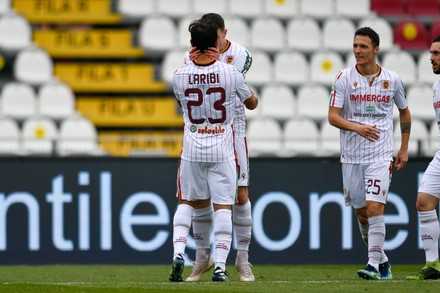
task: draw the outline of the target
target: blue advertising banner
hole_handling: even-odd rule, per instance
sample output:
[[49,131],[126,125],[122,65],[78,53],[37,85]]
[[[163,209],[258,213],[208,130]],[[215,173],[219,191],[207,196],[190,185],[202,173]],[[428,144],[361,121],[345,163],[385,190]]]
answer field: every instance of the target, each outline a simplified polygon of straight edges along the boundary
[[[0,257],[2,264],[169,264],[172,257],[172,222],[177,203],[176,194],[177,159],[67,158],[1,158],[0,165]],[[286,159],[252,159],[250,195],[253,212],[253,231],[250,255],[250,261],[255,264],[364,264],[367,259],[367,249],[361,238],[352,208],[345,207],[342,190],[341,166],[336,158],[290,158]],[[405,170],[394,172],[384,218],[387,224],[386,251],[392,263],[421,263],[425,257],[419,240],[415,205],[418,182],[430,159],[411,160]],[[191,260],[194,256],[194,242],[189,240],[187,254]],[[230,255],[230,260],[235,258],[235,248]]]

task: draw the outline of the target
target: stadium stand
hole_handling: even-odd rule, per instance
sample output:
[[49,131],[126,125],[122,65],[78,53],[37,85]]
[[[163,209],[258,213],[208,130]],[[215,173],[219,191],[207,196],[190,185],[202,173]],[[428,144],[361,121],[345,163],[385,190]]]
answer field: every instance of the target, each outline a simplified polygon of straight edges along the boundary
[[58,131],[55,121],[45,116],[33,116],[26,119],[23,123],[21,134],[22,150],[24,154],[29,155],[43,155],[48,156],[53,155],[58,135]]
[[284,84],[279,84],[273,83],[262,88],[261,93],[259,105],[260,109],[260,112],[263,117],[267,117],[275,119],[279,119],[283,120],[292,118],[297,114],[296,107],[296,98],[291,88]]
[[260,16],[264,14],[264,11],[263,0],[241,0],[239,1],[229,1],[229,12],[232,14],[245,19],[252,19],[256,17]]
[[5,13],[0,15],[0,48],[5,51],[15,52],[24,48],[28,47],[32,42],[32,29],[28,21],[22,16],[12,11],[9,11]]
[[117,11],[123,16],[124,20],[138,21],[143,18],[154,14],[157,12],[156,1],[154,0],[118,0],[117,3]]
[[389,22],[384,18],[379,17],[375,15],[371,15],[361,19],[358,24],[358,27],[369,27],[373,28],[379,34],[380,38],[380,52],[385,52],[390,50],[395,47],[394,42],[393,28]]
[[43,28],[34,30],[34,42],[41,48],[46,50],[52,58],[94,58],[98,59],[103,58],[129,58],[142,57],[144,54],[144,49],[140,47],[134,47],[132,43],[134,38],[132,29],[93,29],[89,28],[79,29],[49,29]]
[[327,119],[329,98],[330,93],[328,89],[324,86],[320,84],[308,83],[302,85],[298,88],[297,95],[297,113],[302,116],[312,120],[317,124],[321,123]]
[[400,77],[405,86],[411,85],[417,82],[417,68],[416,63],[412,55],[407,51],[396,49],[387,52],[383,55],[381,65],[386,68],[395,71]]
[[430,84],[419,84],[421,83],[413,85],[408,88],[406,93],[409,107],[411,114],[412,118],[420,120],[426,123],[430,122],[434,117],[434,113],[432,104],[433,102],[432,98],[433,94],[432,87]]
[[331,86],[337,74],[344,66],[343,58],[337,52],[330,50],[325,50],[321,51],[317,51],[313,53],[310,59],[310,69],[311,81],[322,84],[326,86]]
[[76,105],[75,107],[76,100],[75,96],[71,88],[66,84],[55,79],[41,85],[38,90],[37,99],[37,104],[38,114],[49,118],[58,121],[64,118],[75,114],[76,112]]
[[[428,50],[431,39],[440,33],[437,17],[439,12],[438,1],[430,0],[240,0],[50,0],[2,0],[0,4],[0,53],[7,58],[0,79],[3,90],[11,83],[25,84],[38,93],[35,100],[33,114],[13,118],[22,131],[16,155],[49,155],[48,149],[30,150],[32,142],[25,147],[24,123],[34,117],[48,119],[55,123],[57,134],[51,153],[55,155],[107,154],[114,156],[179,156],[181,145],[182,119],[172,95],[171,80],[172,74],[183,62],[184,53],[189,47],[188,23],[208,12],[217,12],[224,16],[228,38],[247,47],[253,56],[253,64],[246,78],[248,83],[255,92],[260,92],[261,104],[255,111],[246,111],[249,124],[249,148],[252,156],[308,155],[302,151],[316,150],[309,155],[339,155],[339,131],[326,122],[328,92],[338,70],[355,64],[351,46],[354,31],[357,27],[370,26],[378,32],[381,38],[379,64],[397,72],[404,82],[410,103],[419,102],[431,92],[431,85],[437,78],[430,67]],[[93,147],[73,153],[72,144],[56,142],[62,137],[61,126],[66,118],[78,114],[93,123]],[[293,121],[299,118],[314,122],[319,135],[313,146],[307,147],[292,143]],[[431,107],[411,105],[413,114],[427,125],[434,119]],[[271,137],[264,139],[264,129],[273,127]],[[32,137],[32,131],[26,130],[30,141],[40,141]],[[0,114],[6,115],[8,108],[0,107]],[[428,152],[413,151],[411,157]],[[413,92],[419,95],[412,99]],[[7,19],[14,16],[13,22]]]
[[250,29],[248,25],[244,19],[234,16],[230,15],[226,15],[224,19],[225,20],[225,24],[228,30],[227,34],[227,38],[238,43],[247,48],[250,44]]
[[214,11],[220,15],[224,15],[229,14],[229,1],[227,0],[192,0],[194,1],[193,12],[196,14],[202,15],[206,13],[209,13]]
[[371,5],[370,0],[355,0],[357,1],[349,0],[336,0],[335,2],[335,6],[336,14],[339,15],[350,18],[354,20],[359,20],[370,15],[370,7]]
[[168,50],[173,49],[178,41],[177,28],[175,24],[172,19],[166,16],[160,15],[156,15],[151,17],[147,17],[143,19],[140,25],[138,34],[140,46],[146,49],[148,54],[156,54],[161,55]]
[[428,32],[424,24],[414,18],[409,20],[402,20],[398,21],[393,30],[394,39],[394,43],[404,50],[413,51],[422,51],[428,49]]
[[171,18],[176,19],[186,16],[192,13],[193,11],[193,5],[192,0],[181,0],[177,1],[173,0],[159,0],[161,1],[156,1],[157,9],[158,14],[171,17]]
[[4,116],[0,116],[0,156],[15,156],[22,155],[21,149],[20,136],[20,130],[18,122],[14,119],[9,117]]
[[276,0],[264,0],[265,6],[265,13],[272,16],[276,17],[281,20],[285,21],[295,17],[299,14],[300,14],[299,7],[299,0],[286,0],[282,1]]
[[425,51],[418,55],[416,62],[417,64],[417,70],[418,82],[423,83],[425,83],[431,85],[436,81],[438,80],[438,76],[432,72],[432,66],[430,62],[430,53],[429,51]]
[[2,114],[11,118],[18,120],[22,120],[27,118],[36,114],[37,110],[37,98],[34,89],[28,84],[20,82],[10,82],[2,86],[1,95],[1,104]]
[[271,83],[273,79],[273,65],[269,55],[263,51],[255,51],[257,50],[251,52],[253,58],[251,70],[247,74],[246,79],[248,83],[256,87],[260,87],[265,85]]
[[34,24],[36,23],[85,24],[116,24],[121,23],[122,15],[112,12],[112,0],[86,0],[86,2],[74,0],[54,0],[50,1],[30,0],[13,0],[12,5],[13,9],[19,13],[25,16],[28,21]]
[[287,47],[290,48],[295,49],[309,53],[321,49],[323,44],[322,37],[322,32],[320,27],[318,21],[310,17],[297,17],[290,20],[287,24],[286,31]]
[[90,120],[80,115],[75,115],[64,118],[61,122],[59,129],[59,135],[56,147],[57,154],[61,156],[90,155],[97,156],[101,156],[106,154],[98,144],[98,135],[95,127]]
[[301,14],[306,15],[318,20],[322,20],[332,16],[335,15],[336,11],[335,0],[316,0],[312,1],[308,0],[299,0],[300,4],[300,8]]
[[264,16],[263,17],[259,17],[252,20],[250,28],[251,46],[251,50],[262,50],[267,52],[273,54],[285,48],[285,31],[281,21],[274,17]]
[[352,48],[346,45],[353,42],[353,38],[356,28],[353,22],[349,19],[344,17],[339,16],[334,18],[327,18],[323,23],[322,33],[323,41],[324,48],[336,51],[340,53],[344,53],[351,52]]
[[39,85],[48,81],[53,78],[53,61],[45,50],[44,50],[32,45],[23,49],[18,52],[14,62],[14,76],[16,80],[34,85]]
[[282,128],[279,123],[275,120],[270,118],[263,118],[259,119],[254,119],[248,122],[247,131],[247,135],[249,147],[249,157],[266,156],[279,156],[282,152],[282,140],[283,132]]
[[317,156],[320,151],[319,138],[320,134],[317,125],[313,120],[307,119],[303,117],[296,117],[288,120],[286,122],[283,129],[283,138],[284,144],[283,151],[283,155],[288,157],[293,156]]
[[[305,55],[298,51],[292,51],[280,51],[275,55],[273,64],[274,74],[274,81],[286,84],[293,87],[296,87],[308,82],[310,79],[310,75],[309,64],[307,59]],[[292,70],[293,67],[296,70]]]
[[97,127],[146,127],[183,127],[183,120],[177,104],[174,97],[150,97],[146,98],[126,97],[95,97],[79,96],[77,99],[77,111],[92,121]]

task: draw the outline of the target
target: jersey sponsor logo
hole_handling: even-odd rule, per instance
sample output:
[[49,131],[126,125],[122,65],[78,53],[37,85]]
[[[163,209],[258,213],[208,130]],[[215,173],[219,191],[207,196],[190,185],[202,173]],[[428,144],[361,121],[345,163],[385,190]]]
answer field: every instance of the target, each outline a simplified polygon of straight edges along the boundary
[[199,134],[210,135],[223,134],[226,132],[226,128],[221,125],[213,126],[201,126],[191,125],[190,127],[190,131],[194,133],[196,132]]
[[372,102],[385,103],[389,103],[390,101],[390,96],[386,95],[365,94],[364,94],[352,94],[350,98],[351,101],[360,102]]
[[371,113],[374,112],[375,107],[373,106],[368,106],[365,108],[365,112],[367,113]]
[[389,90],[390,82],[389,80],[388,80],[383,80],[382,83],[383,88],[387,90],[388,88]]

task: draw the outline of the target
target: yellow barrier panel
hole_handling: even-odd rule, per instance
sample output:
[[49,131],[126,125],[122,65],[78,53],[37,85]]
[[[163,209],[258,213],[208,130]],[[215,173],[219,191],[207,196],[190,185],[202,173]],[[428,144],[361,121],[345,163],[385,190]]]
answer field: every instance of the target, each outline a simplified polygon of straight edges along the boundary
[[162,81],[156,81],[154,78],[154,66],[149,63],[71,63],[59,62],[54,65],[55,76],[66,83],[76,92],[100,92],[104,93],[115,92],[141,92],[152,93],[165,92],[166,88],[166,83]]
[[133,34],[131,30],[127,29],[110,30],[106,29],[60,30],[54,30],[40,29],[34,31],[34,40],[36,44],[46,50],[52,57],[79,58],[113,58],[140,57],[144,55],[144,51],[141,47],[136,48],[132,47],[132,42]]
[[164,157],[179,157],[182,147],[182,140],[183,132],[179,131],[151,132],[153,131],[137,132],[118,132],[107,131],[99,133],[99,142],[101,147],[112,156],[122,157],[135,156]]
[[18,12],[27,18],[32,23],[56,23],[91,24],[103,24],[120,23],[122,19],[121,16],[112,12],[112,0],[14,0],[12,7]]
[[135,98],[130,97],[126,98],[118,97],[78,97],[76,104],[77,110],[83,115],[87,117],[98,127],[129,127],[138,126],[161,127],[179,127],[183,126],[183,118],[179,111],[179,107],[174,97],[157,97]]

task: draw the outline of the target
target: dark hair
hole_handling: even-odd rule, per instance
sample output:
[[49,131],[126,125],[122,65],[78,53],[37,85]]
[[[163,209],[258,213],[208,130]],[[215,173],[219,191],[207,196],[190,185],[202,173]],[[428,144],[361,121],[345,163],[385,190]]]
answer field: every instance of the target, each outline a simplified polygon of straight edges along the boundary
[[201,20],[206,20],[212,22],[217,25],[217,27],[223,31],[225,28],[225,23],[223,18],[219,14],[213,13],[206,13],[208,14],[204,14],[201,18]]
[[440,42],[440,35],[436,36],[432,41],[432,43],[439,42]]
[[214,47],[217,40],[217,26],[213,22],[201,20],[196,20],[192,22],[189,26],[189,32],[191,33],[191,37],[192,45],[198,49],[202,52],[210,47]]
[[379,46],[380,42],[379,36],[374,30],[369,27],[361,27],[363,28],[359,28],[355,33],[355,36],[359,36],[358,35],[362,36],[366,36],[370,38],[373,45],[375,47]]

